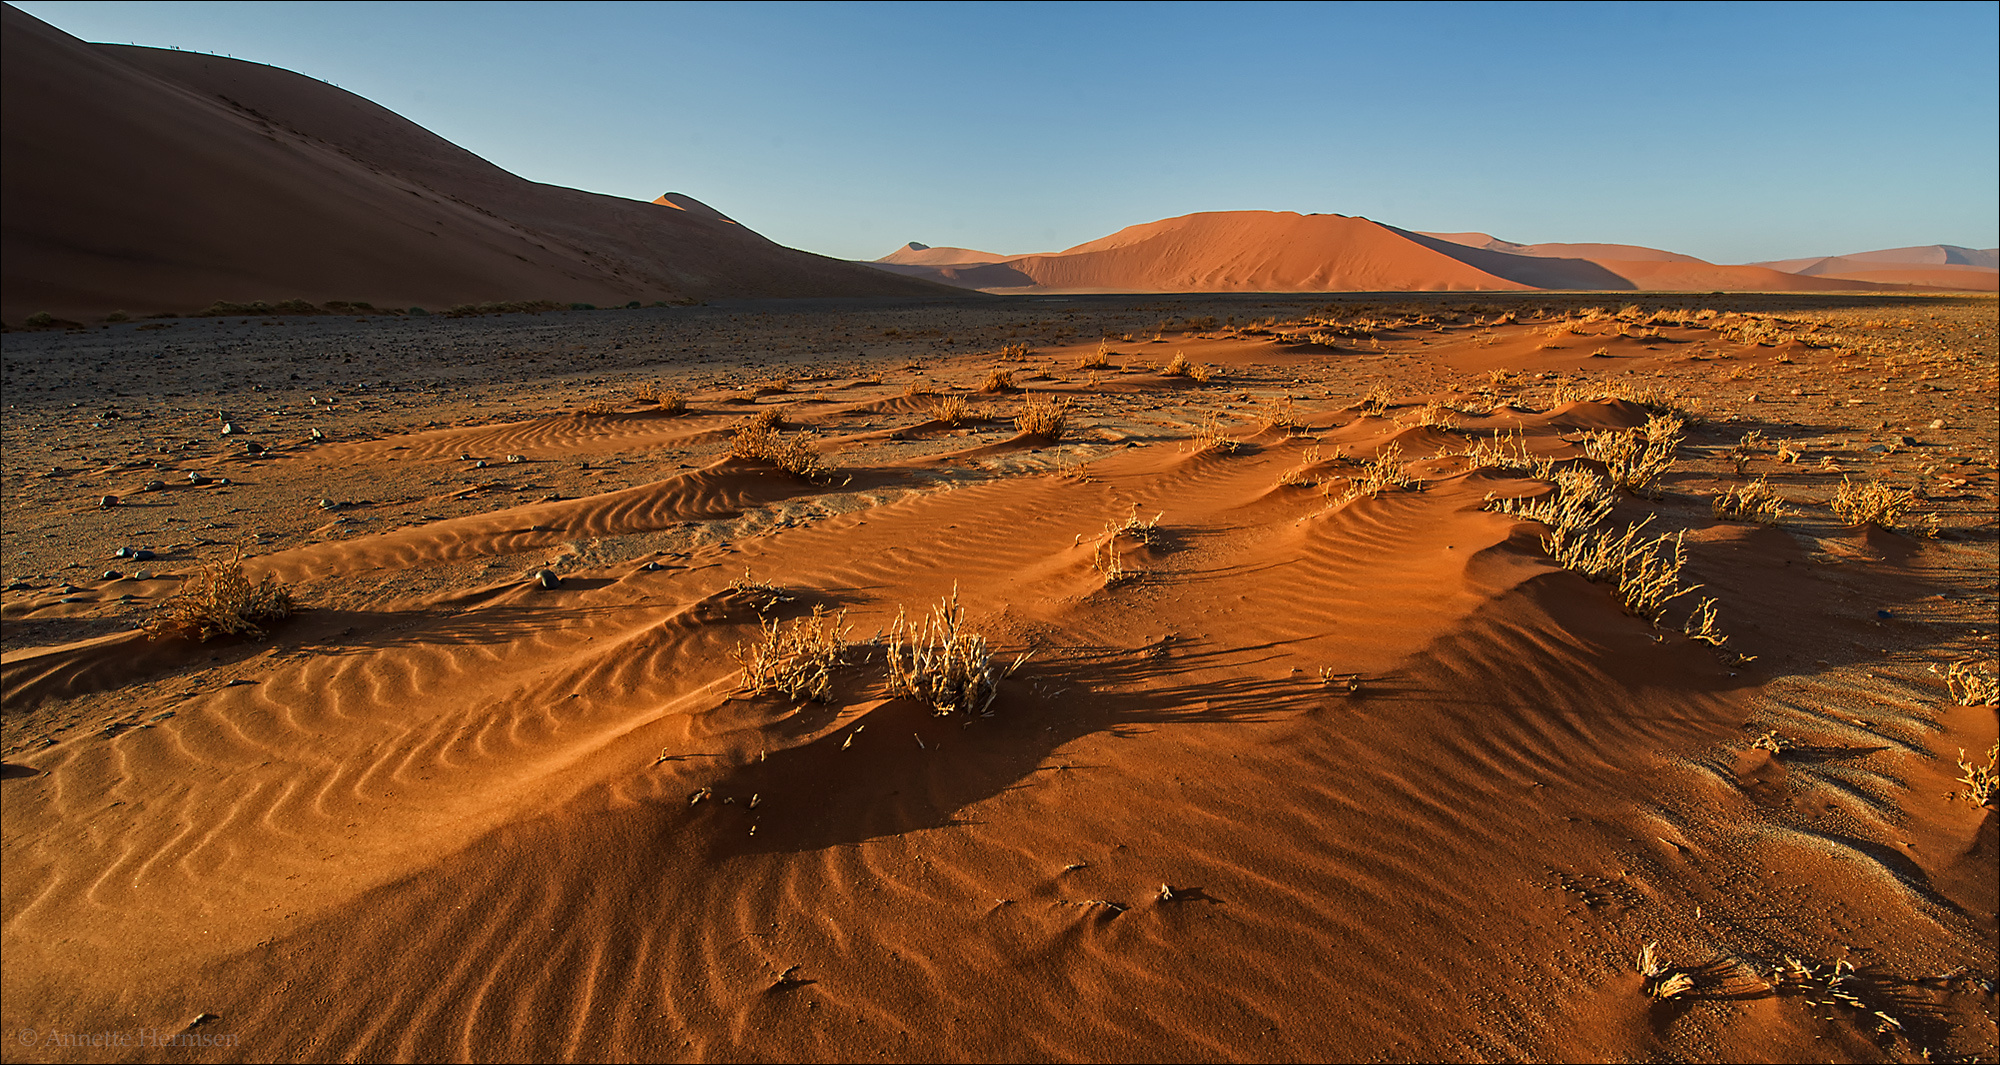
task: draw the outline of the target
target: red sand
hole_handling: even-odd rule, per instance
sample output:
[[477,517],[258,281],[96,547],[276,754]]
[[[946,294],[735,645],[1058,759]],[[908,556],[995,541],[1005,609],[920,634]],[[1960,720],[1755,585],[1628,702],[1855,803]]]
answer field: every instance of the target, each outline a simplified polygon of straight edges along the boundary
[[[1993,709],[1952,706],[1929,665],[1990,658],[1994,413],[1988,302],[1877,302],[1793,318],[1546,314],[1533,294],[1464,302],[1282,309],[1281,320],[1128,333],[1131,305],[1067,301],[1068,335],[984,301],[939,311],[678,312],[435,322],[400,348],[375,323],[247,326],[183,321],[162,332],[11,335],[8,375],[99,343],[189,383],[309,342],[360,352],[369,388],[240,390],[187,407],[131,395],[86,431],[61,384],[14,399],[6,421],[5,778],[0,1004],[11,1060],[803,1060],[1906,1060],[1992,1053],[1994,812],[1948,797],[1956,752],[1994,742]],[[1643,424],[1649,411],[1608,388],[1702,411],[1657,499],[1622,494],[1615,518],[1685,532],[1690,578],[1721,603],[1726,653],[1624,613],[1609,588],[1552,565],[1537,526],[1483,508],[1487,498],[1546,492],[1532,477],[1445,454],[1501,431],[1552,460],[1577,459],[1584,432]],[[1033,652],[986,717],[943,716],[886,692],[873,633],[953,592],[1002,656]],[[294,582],[310,608],[265,639],[153,643],[113,627],[253,529],[251,569]],[[751,575],[790,593],[775,617],[846,609],[850,649],[825,704],[738,693],[737,652],[760,634]],[[547,347],[566,321],[603,332],[522,381],[543,408],[496,419],[488,386],[413,389],[397,383],[455,341]],[[1923,467],[1942,539],[1840,527],[1824,504],[1842,477],[1910,479]],[[719,452],[753,413],[770,410],[819,446],[834,472],[816,483]],[[1713,520],[1707,494],[1742,483],[1729,449],[1793,503],[1782,527]],[[1063,442],[1017,434],[1018,394],[975,392],[992,371],[1075,405]],[[1858,1008],[1817,1009],[1780,974],[1785,960],[1858,963]],[[689,413],[670,417],[605,380],[608,355],[689,391]],[[1633,959],[1652,940],[1697,989],[1673,1002],[1648,999]],[[215,436],[213,406],[229,407],[265,453],[227,441],[160,452],[125,434]],[[1341,502],[1349,483],[1391,448],[1416,485]],[[108,543],[159,546],[152,580],[98,578]],[[146,1031],[211,1039],[208,1047],[65,1047],[61,1038]],[[859,334],[872,355],[750,369],[785,340],[848,353]],[[954,428],[931,409],[945,392],[992,406]],[[1158,372],[1176,350],[1221,373],[1206,384]],[[79,434],[102,467],[49,478]],[[1236,450],[1196,450],[1188,434],[1214,417]],[[947,326],[970,350],[900,336],[927,321]],[[1159,515],[1151,544],[1105,529]],[[1878,421],[1920,444],[1871,451]],[[1424,424],[1424,402],[1450,403],[1456,425]],[[700,341],[658,338],[683,313]]]

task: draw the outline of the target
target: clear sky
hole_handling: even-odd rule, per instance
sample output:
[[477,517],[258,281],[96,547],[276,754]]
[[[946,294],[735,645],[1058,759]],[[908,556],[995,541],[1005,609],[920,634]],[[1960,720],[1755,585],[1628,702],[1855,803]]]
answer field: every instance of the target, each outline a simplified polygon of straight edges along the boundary
[[908,240],[1008,253],[1059,250],[1137,223],[1203,210],[1261,209],[1358,214],[1412,230],[1481,230],[1518,242],[1632,242],[1734,263],[1942,242],[1984,248],[2000,244],[2000,4],[1010,4],[704,5],[500,3],[25,3],[17,6],[82,39],[217,52],[292,69],[361,94],[526,178],[644,200],[671,189],[697,197],[783,244],[846,258],[877,258]]

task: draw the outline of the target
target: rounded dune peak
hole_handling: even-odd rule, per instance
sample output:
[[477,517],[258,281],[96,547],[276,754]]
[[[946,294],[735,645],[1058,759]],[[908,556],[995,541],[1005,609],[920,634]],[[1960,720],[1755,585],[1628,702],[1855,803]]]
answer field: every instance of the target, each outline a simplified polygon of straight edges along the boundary
[[675,192],[667,192],[650,202],[733,225],[739,223],[704,203],[688,195]]
[[935,247],[912,241],[876,261],[876,263],[906,266],[941,267],[959,265],[996,263],[1006,261],[1014,256],[957,247]]

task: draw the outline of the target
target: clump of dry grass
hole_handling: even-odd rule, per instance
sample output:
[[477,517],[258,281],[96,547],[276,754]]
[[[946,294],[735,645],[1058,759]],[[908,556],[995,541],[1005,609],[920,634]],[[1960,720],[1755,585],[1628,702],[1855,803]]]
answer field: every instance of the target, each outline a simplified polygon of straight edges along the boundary
[[1649,518],[1627,526],[1622,533],[1614,534],[1607,530],[1590,530],[1562,536],[1563,530],[1554,530],[1544,543],[1553,558],[1564,568],[1579,572],[1589,579],[1613,584],[1626,611],[1658,625],[1668,603],[1702,586],[1680,587],[1679,578],[1685,562],[1684,532],[1645,538],[1642,531],[1653,519]]
[[933,419],[955,427],[971,419],[972,415],[970,404],[962,395],[950,394],[941,397],[933,406],[931,414]]
[[1476,437],[1455,448],[1448,447],[1438,453],[1442,456],[1463,456],[1473,468],[1534,471],[1534,476],[1546,480],[1554,476],[1554,460],[1532,455],[1523,434],[1516,432],[1496,432],[1488,436]]
[[1958,795],[1976,806],[1989,807],[2000,805],[2000,742],[1989,747],[1984,764],[1967,761],[1965,749],[1960,748],[1957,764],[1962,774],[1954,779],[1966,787]]
[[755,610],[760,614],[767,613],[779,603],[791,601],[794,597],[782,587],[772,582],[755,580],[747,568],[742,576],[731,582],[730,588],[735,593],[748,599]]
[[1685,421],[1674,415],[1650,415],[1644,428],[1636,430],[1598,430],[1587,433],[1583,442],[1583,449],[1588,457],[1604,465],[1607,474],[1616,486],[1635,492],[1644,491],[1676,462],[1676,454],[1684,435]]
[[1029,345],[1025,343],[1014,343],[1003,346],[998,353],[999,357],[1014,359],[1027,359],[1032,353]]
[[[1682,627],[1682,632],[1694,641],[1706,643],[1719,650],[1727,645],[1728,637],[1720,630],[1716,610],[1717,601],[1710,597],[1702,597]],[[1741,659],[1746,662],[1751,659],[1746,656]]]
[[1459,416],[1462,412],[1446,404],[1430,400],[1408,417],[1419,427],[1433,427],[1448,430],[1456,429],[1460,425]]
[[984,394],[994,394],[1011,393],[1019,390],[1014,381],[1014,372],[1010,370],[993,370],[978,390]]
[[797,477],[808,479],[824,474],[825,468],[821,454],[804,435],[786,438],[773,429],[774,418],[768,422],[761,415],[736,433],[732,440],[731,450],[734,456],[764,460]]
[[1288,433],[1304,427],[1296,408],[1294,397],[1289,394],[1285,394],[1278,397],[1265,399],[1262,404],[1262,417],[1267,428],[1283,430]]
[[1555,490],[1534,498],[1489,498],[1486,509],[1538,522],[1557,532],[1577,532],[1595,527],[1609,515],[1615,500],[1614,490],[1610,483],[1590,470],[1568,467],[1550,473]]
[[[1968,663],[1958,662],[1951,665],[1943,675],[1948,692],[1957,704],[1962,706],[1993,705],[2000,702],[2000,682],[1992,675],[1982,671]],[[1937,672],[1934,665],[1932,671]]]
[[1177,351],[1173,358],[1161,368],[1160,373],[1164,376],[1177,376],[1186,377],[1198,383],[1207,383],[1217,374],[1213,368],[1187,359],[1183,353]]
[[253,583],[242,568],[240,549],[227,561],[210,561],[184,580],[178,591],[163,603],[141,626],[151,639],[176,638],[204,641],[217,636],[262,636],[267,626],[286,619],[298,608],[290,589],[269,573]]
[[1769,484],[1766,478],[1761,477],[1745,485],[1728,489],[1711,498],[1712,515],[1719,520],[1742,521],[1776,525],[1787,512],[1783,500]]
[[1393,396],[1382,383],[1378,383],[1360,400],[1359,409],[1364,415],[1381,416],[1393,405]]
[[1636,966],[1643,979],[1643,990],[1649,997],[1660,1000],[1669,1000],[1683,996],[1694,989],[1695,981],[1691,975],[1668,966],[1659,958],[1657,942],[1649,942],[1639,953]]
[[1222,426],[1217,412],[1210,411],[1203,422],[1196,427],[1190,437],[1193,453],[1200,453],[1210,451],[1224,455],[1232,454],[1240,449],[1242,443],[1227,435]]
[[1121,538],[1149,547],[1156,545],[1163,535],[1159,529],[1160,513],[1149,521],[1140,519],[1137,504],[1132,503],[1130,512],[1124,522],[1107,522],[1104,533],[1093,548],[1093,566],[1104,578],[1107,585],[1115,584],[1133,575],[1132,571],[1125,570],[1118,546]]
[[743,670],[739,689],[754,694],[780,693],[790,698],[824,702],[831,692],[832,670],[840,665],[850,627],[845,624],[845,609],[828,616],[822,606],[815,606],[810,618],[796,618],[787,626],[777,619],[766,619],[760,623],[761,638],[754,644],[740,644],[733,655]]
[[[1896,489],[1880,481],[1870,481],[1857,484],[1844,476],[1830,505],[1836,514],[1846,525],[1857,526],[1871,523],[1885,529],[1902,529],[1911,527],[1906,518],[1916,501],[1913,492]],[[1936,533],[1936,518],[1932,516],[1925,531]]]
[[1112,364],[1109,357],[1110,352],[1107,344],[1101,342],[1096,351],[1079,359],[1077,368],[1087,370],[1097,370],[1112,369]]
[[687,397],[677,390],[663,389],[658,383],[648,381],[636,386],[633,391],[634,397],[641,402],[655,405],[665,414],[681,414],[687,410]]
[[1374,459],[1364,464],[1359,475],[1350,478],[1347,489],[1336,499],[1329,496],[1331,506],[1337,507],[1364,496],[1377,496],[1395,487],[1414,488],[1418,482],[1409,476],[1405,468],[1400,445],[1392,444],[1377,454]]
[[1015,426],[1020,433],[1041,437],[1051,441],[1060,440],[1068,430],[1068,416],[1071,405],[1069,399],[1055,400],[1031,395],[1025,397],[1021,411],[1015,418]]
[[1026,652],[1006,666],[995,660],[985,636],[968,630],[955,585],[951,594],[939,602],[921,622],[911,622],[901,608],[887,639],[888,689],[891,695],[916,698],[941,716],[956,713],[987,715],[1001,683],[1031,657]]

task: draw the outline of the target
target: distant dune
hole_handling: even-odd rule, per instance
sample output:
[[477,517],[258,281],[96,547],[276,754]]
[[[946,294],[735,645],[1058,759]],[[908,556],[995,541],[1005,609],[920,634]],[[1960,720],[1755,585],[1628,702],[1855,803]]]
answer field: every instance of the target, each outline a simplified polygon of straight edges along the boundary
[[1754,264],[1799,275],[1932,288],[1949,288],[2000,291],[2000,249],[1973,249],[1950,245],[1927,245],[1813,258],[1802,258]]
[[526,181],[354,94],[283,69],[202,54],[84,43],[10,6],[4,9],[4,225],[0,225],[5,319],[14,322],[39,310],[69,316],[192,310],[216,301],[347,300],[395,306],[548,299],[602,304],[720,297],[893,295],[936,291],[920,281],[778,246],[688,197],[671,194],[662,206]]
[[1199,213],[1128,227],[1109,236],[1056,253],[1000,258],[987,253],[909,245],[872,266],[990,292],[1057,292],[1557,290],[1824,291],[1880,288],[1882,283],[1748,266],[1718,265],[1676,252],[1619,244],[1514,244],[1483,233],[1426,234],[1344,215],[1241,211]]
[[975,264],[1005,261],[1012,257],[1002,254],[952,247],[932,247],[915,242],[911,242],[875,262],[879,263],[930,266]]

